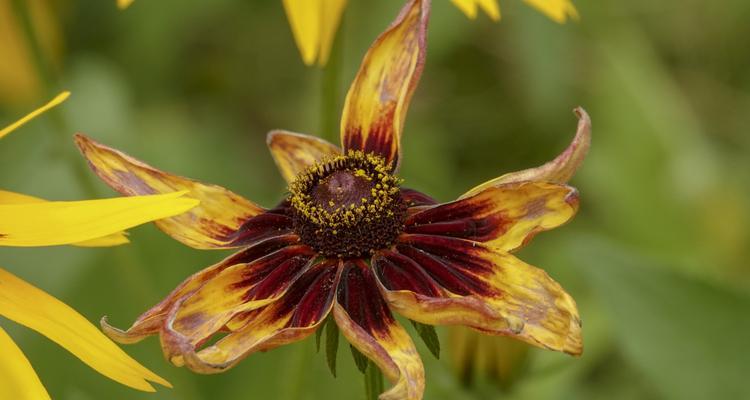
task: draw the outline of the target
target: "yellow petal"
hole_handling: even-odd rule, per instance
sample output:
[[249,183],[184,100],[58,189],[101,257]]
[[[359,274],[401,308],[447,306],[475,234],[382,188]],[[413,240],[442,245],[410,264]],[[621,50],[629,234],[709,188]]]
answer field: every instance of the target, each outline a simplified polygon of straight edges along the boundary
[[400,137],[410,100],[419,80],[424,64],[426,48],[426,32],[430,8],[429,1],[412,0],[403,9],[392,25],[376,39],[365,56],[355,79],[346,97],[341,124],[341,135],[342,145],[345,150],[359,150],[380,155],[396,169],[400,159]]
[[176,192],[171,194],[68,202],[50,202],[0,205],[0,246],[19,246],[24,247],[60,245],[81,242],[103,237],[144,223],[180,214],[198,205],[198,200],[181,197],[187,192]]
[[565,23],[569,17],[576,20],[580,17],[575,7],[570,0],[523,0],[528,4],[546,15],[550,18],[559,23]]
[[478,13],[478,9],[481,8],[492,20],[497,21],[500,19],[500,9],[497,0],[451,0],[455,6],[465,14],[469,19],[476,19]]
[[453,4],[469,18],[472,19],[476,19],[477,15],[477,5],[476,0],[451,0]]
[[497,21],[500,19],[500,11],[499,6],[496,0],[476,0],[479,6],[492,20]]
[[58,105],[64,101],[70,96],[70,92],[65,91],[56,96],[55,98],[43,106],[35,110],[7,127],[0,130],[0,138],[1,138],[28,122],[39,115],[54,107]]
[[591,139],[591,121],[586,111],[579,107],[574,110],[579,119],[576,135],[568,147],[554,159],[539,167],[519,171],[506,174],[483,183],[471,189],[459,198],[463,199],[472,196],[488,188],[508,183],[527,181],[545,181],[559,183],[566,183],[571,179],[584,160],[589,150]]
[[[124,232],[118,232],[106,236],[72,244],[72,245],[82,247],[109,247],[129,243],[129,240]],[[0,190],[0,205],[5,204],[41,203],[42,202],[46,202],[46,200],[23,194]]]
[[267,139],[267,143],[273,157],[281,173],[286,181],[290,183],[296,179],[297,175],[315,163],[329,156],[333,156],[341,154],[340,148],[322,139],[307,135],[279,130],[269,132]]
[[15,344],[5,331],[0,327],[0,399],[29,400],[38,400],[51,399],[28,360],[23,353]]
[[158,170],[117,150],[96,142],[82,134],[75,134],[75,141],[80,150],[96,174],[109,185],[120,193],[130,196],[163,193],[186,190],[189,197],[200,200],[201,204],[184,214],[158,221],[155,224],[163,231],[182,243],[195,248],[205,249],[229,248],[242,246],[239,230],[246,221],[262,213],[264,209],[248,200],[220,186],[206,184]]
[[326,64],[340,23],[341,16],[347,4],[347,0],[283,0],[283,5],[295,40],[304,62],[307,65],[313,65],[317,62],[322,66]]
[[82,316],[71,308],[48,294],[0,268],[0,315],[36,331],[68,350],[82,361],[100,373],[124,385],[143,391],[155,391],[148,381],[171,387],[167,381],[147,369],[131,358]]
[[320,43],[318,64],[323,67],[328,61],[332,47],[334,43],[336,34],[338,30],[342,16],[347,4],[347,0],[323,0],[320,10],[321,19],[320,28]]
[[117,4],[118,8],[122,9],[126,9],[128,7],[132,4],[134,0],[117,0]]

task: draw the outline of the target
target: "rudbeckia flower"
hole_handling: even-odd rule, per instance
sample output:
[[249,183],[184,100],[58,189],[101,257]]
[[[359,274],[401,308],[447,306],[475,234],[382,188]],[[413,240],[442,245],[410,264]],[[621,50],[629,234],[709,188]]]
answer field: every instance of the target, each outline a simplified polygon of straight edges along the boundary
[[393,383],[382,399],[421,399],[424,388],[424,368],[413,341],[394,316],[394,311],[413,321],[433,325],[465,325],[491,335],[509,336],[541,347],[577,355],[582,352],[581,325],[574,300],[543,271],[516,258],[510,253],[528,243],[536,233],[557,227],[571,219],[579,207],[577,190],[559,182],[569,180],[588,148],[590,119],[578,108],[579,130],[570,148],[544,166],[504,175],[471,189],[456,201],[440,204],[423,193],[404,187],[396,175],[401,159],[400,139],[407,108],[423,69],[430,1],[412,0],[369,49],[346,98],[341,125],[341,148],[316,137],[276,130],[268,134],[268,147],[288,184],[288,197],[268,210],[224,188],[169,174],[82,135],[75,137],[80,150],[98,176],[122,194],[132,195],[189,189],[190,196],[202,200],[200,205],[186,214],[155,222],[164,232],[181,242],[198,249],[241,249],[237,253],[189,277],[158,304],[140,316],[128,330],[120,330],[101,320],[104,331],[121,343],[133,343],[158,334],[167,360],[201,373],[217,373],[232,367],[252,353],[267,350],[308,337],[331,315],[348,341],[378,366]]
[[[66,244],[85,246],[110,246],[129,242],[121,230],[181,213],[197,205],[198,201],[182,197],[186,192],[124,198],[70,202],[48,202],[31,196],[0,190],[0,246],[44,246]],[[48,294],[0,268],[0,315],[36,331],[62,346],[95,370],[120,383],[139,390],[154,391],[149,381],[170,387],[169,383],[132,359],[76,311]],[[25,356],[4,330],[0,327],[0,399],[49,399],[48,394]],[[64,92],[44,106],[0,131],[0,139],[40,114],[64,101],[70,93]]]

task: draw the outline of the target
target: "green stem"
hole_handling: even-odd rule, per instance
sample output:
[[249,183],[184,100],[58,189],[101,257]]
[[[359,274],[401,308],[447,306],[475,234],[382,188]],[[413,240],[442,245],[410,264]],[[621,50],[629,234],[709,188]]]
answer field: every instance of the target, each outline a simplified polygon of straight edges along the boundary
[[[343,53],[342,49],[343,35],[336,35],[327,65],[320,71],[320,137],[328,140],[334,143],[338,143],[338,136],[341,105],[340,93],[341,79],[340,79],[343,62]],[[343,20],[338,30],[342,31]]]
[[366,371],[364,375],[365,379],[365,395],[367,400],[378,400],[378,396],[383,392],[383,377],[381,372],[379,368],[372,361],[368,361],[368,365]]

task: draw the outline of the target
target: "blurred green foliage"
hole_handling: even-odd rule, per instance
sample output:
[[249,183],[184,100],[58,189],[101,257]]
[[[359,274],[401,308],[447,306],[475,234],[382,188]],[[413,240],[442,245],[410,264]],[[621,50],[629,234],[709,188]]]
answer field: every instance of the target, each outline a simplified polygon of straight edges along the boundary
[[[693,0],[603,2],[576,0],[582,21],[559,26],[517,1],[503,1],[503,21],[469,21],[446,1],[435,0],[425,75],[412,103],[406,126],[402,175],[408,185],[447,201],[476,184],[505,172],[537,165],[556,155],[572,137],[576,121],[570,110],[579,104],[590,112],[594,125],[593,150],[573,183],[581,191],[581,213],[569,226],[538,236],[519,256],[547,270],[577,299],[584,322],[585,352],[580,359],[533,349],[531,362],[514,387],[505,392],[486,381],[464,388],[448,369],[449,347],[438,361],[421,345],[427,372],[427,399],[750,399],[750,388],[743,379],[750,373],[750,266],[750,103],[749,2],[738,0],[715,3]],[[0,187],[52,199],[76,199],[114,195],[86,171],[72,144],[71,135],[79,130],[163,169],[224,186],[270,207],[284,194],[285,187],[265,147],[265,132],[278,127],[337,139],[337,132],[321,132],[321,71],[302,66],[279,1],[197,0],[143,1],[120,13],[112,1],[48,1],[61,28],[62,55],[51,91],[68,88],[74,95],[57,113],[41,118],[0,142]],[[248,358],[231,372],[205,377],[171,366],[162,358],[157,339],[151,339],[125,350],[175,384],[175,388],[144,395],[106,380],[42,337],[0,319],[27,354],[52,396],[58,399],[163,399],[264,398],[285,399],[363,398],[362,379],[344,346],[338,354],[338,379],[330,377],[323,352],[316,354],[314,339]],[[165,295],[186,276],[222,258],[226,253],[187,249],[149,226],[131,231],[132,245],[111,249],[0,249],[0,265],[70,304],[94,322],[103,314],[122,327]],[[342,96],[368,46],[396,13],[402,1],[371,2],[352,0],[341,31]],[[2,106],[0,121],[10,121],[48,98],[43,96]]]

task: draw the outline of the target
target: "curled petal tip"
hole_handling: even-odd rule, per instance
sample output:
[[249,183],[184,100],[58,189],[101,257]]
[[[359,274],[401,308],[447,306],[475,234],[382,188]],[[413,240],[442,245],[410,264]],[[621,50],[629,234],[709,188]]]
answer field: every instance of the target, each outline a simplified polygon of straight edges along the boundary
[[103,316],[100,321],[100,325],[103,332],[111,339],[119,343],[124,344],[130,344],[139,342],[145,337],[140,335],[132,335],[127,331],[117,328],[113,326],[108,323],[108,316]]

